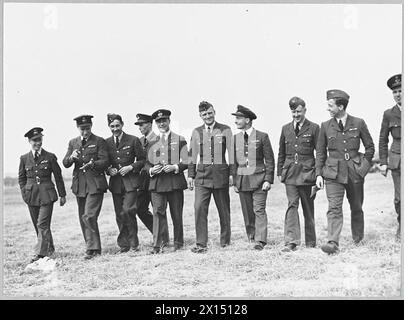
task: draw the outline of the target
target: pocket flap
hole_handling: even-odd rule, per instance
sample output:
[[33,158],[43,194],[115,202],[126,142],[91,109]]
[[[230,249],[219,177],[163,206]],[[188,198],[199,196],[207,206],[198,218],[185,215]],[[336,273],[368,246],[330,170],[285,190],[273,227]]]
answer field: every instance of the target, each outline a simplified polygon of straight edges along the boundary
[[338,159],[332,158],[327,158],[326,162],[325,164],[330,167],[337,167],[338,165]]

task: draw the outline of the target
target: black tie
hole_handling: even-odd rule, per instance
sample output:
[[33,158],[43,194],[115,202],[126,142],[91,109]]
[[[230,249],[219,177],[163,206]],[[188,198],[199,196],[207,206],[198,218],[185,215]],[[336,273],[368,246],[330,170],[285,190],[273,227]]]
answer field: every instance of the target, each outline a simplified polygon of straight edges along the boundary
[[211,133],[211,129],[209,125],[207,128],[207,132],[210,134]]
[[116,146],[117,150],[119,146],[119,139],[120,138],[116,137]]
[[295,130],[295,135],[298,136],[300,130],[299,127],[299,123],[296,123]]
[[35,151],[35,156],[34,157],[36,162],[38,160],[39,156],[39,155],[38,151]]
[[248,143],[248,135],[246,131],[244,134],[244,142],[247,143]]
[[148,143],[148,141],[146,137],[145,136],[144,143],[143,147],[146,148]]
[[342,120],[339,120],[339,127],[342,132],[344,130],[344,126],[343,125]]
[[82,147],[84,147],[84,145],[85,145],[87,140],[85,139],[87,138],[83,138],[82,141]]

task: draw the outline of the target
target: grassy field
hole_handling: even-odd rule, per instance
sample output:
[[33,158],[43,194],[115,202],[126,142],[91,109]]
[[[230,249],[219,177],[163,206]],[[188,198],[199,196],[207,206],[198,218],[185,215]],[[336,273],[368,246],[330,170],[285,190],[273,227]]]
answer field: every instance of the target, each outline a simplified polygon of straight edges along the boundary
[[[339,255],[331,256],[324,255],[319,248],[311,249],[300,247],[298,251],[291,253],[280,253],[283,246],[283,222],[286,205],[285,187],[276,181],[269,194],[267,205],[269,236],[269,245],[261,252],[253,251],[247,242],[238,197],[231,189],[232,227],[232,245],[223,249],[219,247],[219,229],[218,216],[212,200],[209,221],[210,251],[204,255],[197,255],[190,252],[194,239],[193,192],[186,191],[184,217],[185,250],[158,255],[148,255],[152,240],[151,234],[139,223],[140,252],[115,255],[117,230],[110,193],[106,195],[99,221],[104,255],[89,261],[83,261],[84,243],[80,229],[74,196],[69,193],[66,207],[55,206],[52,227],[56,250],[54,258],[57,262],[57,270],[51,274],[25,273],[24,269],[29,261],[36,238],[27,208],[21,199],[19,191],[16,187],[5,187],[4,222],[4,294],[8,296],[28,296],[33,297],[56,296],[91,297],[95,296],[126,297],[292,297],[398,296],[400,292],[400,244],[393,239],[396,229],[396,216],[393,210],[393,187],[390,175],[387,179],[378,174],[369,174],[365,186],[365,237],[364,246],[353,246],[350,235],[350,216],[346,199],[344,203],[345,218]],[[316,224],[319,246],[326,240],[326,214],[327,204],[325,192],[321,190],[316,200]],[[172,230],[170,220],[170,237]]]

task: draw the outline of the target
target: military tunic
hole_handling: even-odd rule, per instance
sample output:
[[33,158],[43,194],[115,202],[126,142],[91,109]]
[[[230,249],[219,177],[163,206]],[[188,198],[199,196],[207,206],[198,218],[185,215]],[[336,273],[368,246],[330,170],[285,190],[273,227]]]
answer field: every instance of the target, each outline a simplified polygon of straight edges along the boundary
[[[399,223],[401,220],[401,110],[397,105],[384,112],[379,138],[379,149],[380,165],[388,165],[388,167],[391,171],[394,185],[394,203]],[[389,135],[391,134],[393,141],[389,150],[388,151]]]
[[[67,169],[74,164],[72,186],[71,188],[77,199],[79,215],[79,219],[83,235],[86,243],[87,253],[93,251],[101,253],[101,243],[98,225],[98,217],[101,210],[104,194],[108,188],[107,182],[105,176],[105,171],[109,165],[106,143],[104,139],[93,134],[92,133],[83,146],[81,137],[75,138],[69,141],[68,150],[63,160],[63,164]],[[93,168],[83,169],[79,168],[91,160],[95,161]],[[71,154],[76,148],[79,152],[79,159],[70,159]]]
[[66,197],[65,187],[60,167],[57,162],[57,159],[55,155],[42,149],[37,160],[33,157],[32,151],[20,157],[19,173],[18,180],[23,200],[28,206],[33,224],[37,235],[37,243],[35,247],[35,254],[42,256],[50,256],[54,251],[54,247],[53,240],[50,228],[53,209],[53,203],[59,199],[50,175],[54,174],[57,190],[60,197]]
[[[329,206],[327,214],[328,226],[328,241],[333,241],[338,244],[343,222],[342,209],[343,200],[345,190],[351,209],[351,224],[353,241],[358,242],[362,240],[364,235],[364,216],[362,208],[364,196],[363,195],[363,189],[364,179],[370,168],[375,150],[372,138],[364,120],[348,115],[343,131],[339,127],[335,117],[323,123],[322,123],[316,149],[316,175],[325,178],[326,190]],[[359,153],[360,141],[362,141],[365,148],[365,154]]]
[[150,142],[147,148],[147,161],[145,167],[148,173],[152,167],[157,164],[169,164],[178,166],[178,172],[173,171],[168,173],[162,172],[150,177],[149,190],[151,193],[151,199],[153,207],[153,245],[155,249],[159,249],[165,246],[168,238],[168,228],[166,212],[168,203],[170,207],[170,213],[173,221],[174,235],[174,244],[176,248],[182,247],[184,243],[183,232],[183,210],[184,194],[183,190],[187,188],[187,183],[183,172],[188,168],[188,150],[186,141],[183,137],[171,132],[163,142],[159,135],[155,140]]
[[232,157],[232,133],[229,126],[215,122],[208,133],[205,125],[200,126],[193,130],[190,146],[190,162],[188,166],[188,177],[193,178],[195,186],[195,200],[194,204],[195,216],[196,238],[196,244],[203,247],[207,247],[208,235],[208,209],[212,193],[219,214],[220,224],[220,240],[221,246],[227,246],[230,242],[231,231],[230,212],[229,180],[230,170],[226,160],[226,149],[229,156]]
[[279,143],[279,148],[277,170],[277,174],[285,185],[288,201],[288,206],[285,217],[285,225],[284,230],[285,244],[294,244],[299,245],[301,237],[299,217],[298,212],[299,198],[302,204],[305,223],[305,240],[306,246],[312,247],[316,245],[315,221],[314,216],[314,197],[311,197],[311,189],[315,182],[316,178],[314,153],[319,133],[319,126],[306,118],[297,135],[295,133],[294,121],[283,126]]

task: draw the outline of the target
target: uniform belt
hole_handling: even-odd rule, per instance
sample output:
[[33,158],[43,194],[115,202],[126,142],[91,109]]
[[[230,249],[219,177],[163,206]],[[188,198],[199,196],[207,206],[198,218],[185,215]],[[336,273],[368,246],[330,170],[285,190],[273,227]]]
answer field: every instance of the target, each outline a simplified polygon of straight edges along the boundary
[[[199,159],[199,163],[204,164],[215,164],[215,157],[213,156],[201,156]],[[226,159],[225,158],[221,158],[222,162],[219,164],[224,164],[226,163]],[[209,163],[205,163],[207,162],[208,159],[209,161]]]
[[357,152],[352,152],[346,151],[348,152],[329,152],[329,156],[330,158],[346,160],[347,161],[353,158],[355,158],[360,154]]
[[297,154],[292,155],[288,155],[287,154],[286,159],[295,161],[300,160],[314,159],[314,156],[312,155],[306,155],[295,153]]
[[28,182],[32,182],[36,184],[42,184],[40,183],[50,182],[52,181],[51,178],[47,177],[36,177],[32,178],[28,178],[27,181]]

